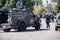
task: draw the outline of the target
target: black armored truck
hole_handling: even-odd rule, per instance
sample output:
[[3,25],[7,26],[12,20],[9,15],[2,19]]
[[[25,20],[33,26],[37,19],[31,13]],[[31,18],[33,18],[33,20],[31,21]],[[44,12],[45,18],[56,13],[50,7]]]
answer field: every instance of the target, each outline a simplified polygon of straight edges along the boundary
[[34,14],[31,10],[27,9],[22,9],[12,8],[14,9],[9,9],[7,13],[8,15],[7,23],[4,23],[0,25],[3,27],[4,32],[8,32],[12,29],[18,29],[18,31],[22,31],[26,30],[27,27],[35,27],[36,30],[39,30],[40,28],[40,18],[36,15],[34,15]]

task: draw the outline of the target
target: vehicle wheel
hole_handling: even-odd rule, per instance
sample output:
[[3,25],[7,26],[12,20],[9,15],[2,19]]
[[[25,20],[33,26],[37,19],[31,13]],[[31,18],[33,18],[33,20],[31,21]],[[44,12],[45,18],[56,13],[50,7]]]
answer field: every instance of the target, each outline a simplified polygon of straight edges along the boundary
[[4,32],[10,32],[10,28],[6,29],[4,29]]
[[35,24],[35,29],[38,30],[40,29],[40,24],[41,23],[37,22]]
[[22,31],[26,30],[27,27],[26,27],[25,23],[19,23],[18,27],[19,25],[18,30],[18,31]]
[[56,26],[55,30],[58,31],[58,28]]

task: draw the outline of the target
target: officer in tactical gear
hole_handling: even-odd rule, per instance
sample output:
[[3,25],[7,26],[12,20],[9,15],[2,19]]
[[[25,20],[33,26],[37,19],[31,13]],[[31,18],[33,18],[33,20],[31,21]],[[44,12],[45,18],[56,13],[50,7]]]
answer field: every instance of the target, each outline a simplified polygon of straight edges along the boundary
[[23,5],[22,0],[18,0],[16,4],[16,8],[20,8],[21,9]]

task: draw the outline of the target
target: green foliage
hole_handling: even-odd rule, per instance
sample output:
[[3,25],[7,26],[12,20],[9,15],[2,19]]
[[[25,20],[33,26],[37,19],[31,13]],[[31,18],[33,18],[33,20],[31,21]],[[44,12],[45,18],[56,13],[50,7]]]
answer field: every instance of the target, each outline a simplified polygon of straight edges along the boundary
[[2,4],[2,0],[0,0],[0,9],[3,5]]
[[9,8],[13,8],[15,5],[15,0],[10,0],[9,7]]
[[42,5],[36,5],[38,6],[34,6],[35,14],[39,14],[43,13],[45,9],[44,8]]
[[6,0],[2,0],[2,5],[4,6],[6,2]]
[[[4,6],[8,8],[12,8],[17,6],[16,5],[17,0],[0,0],[0,8]],[[25,6],[25,8],[29,8],[29,9],[33,10],[33,6],[35,3],[35,1],[29,0],[22,0],[23,2],[23,6]]]
[[23,5],[25,8],[29,8],[29,9],[33,10],[33,5],[34,7],[35,2],[31,0],[21,0],[23,1]]
[[60,13],[60,0],[58,0],[57,4],[55,5],[53,9],[55,11],[53,12]]
[[16,7],[15,4],[16,6],[16,1],[18,0],[6,0],[5,7],[10,8]]
[[[16,4],[17,0],[0,0],[0,8],[4,6],[8,8],[15,8],[16,6]],[[30,8],[28,9],[34,10],[34,7],[33,7],[35,4],[35,0],[22,0],[23,4],[23,6],[26,8]]]
[[9,8],[7,7],[9,7],[10,0],[6,0],[5,7]]

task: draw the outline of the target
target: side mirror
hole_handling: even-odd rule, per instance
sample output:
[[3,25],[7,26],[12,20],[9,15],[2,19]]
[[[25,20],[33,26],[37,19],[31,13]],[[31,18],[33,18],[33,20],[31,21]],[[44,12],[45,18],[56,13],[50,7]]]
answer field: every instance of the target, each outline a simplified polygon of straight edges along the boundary
[[33,15],[34,18],[37,16]]

